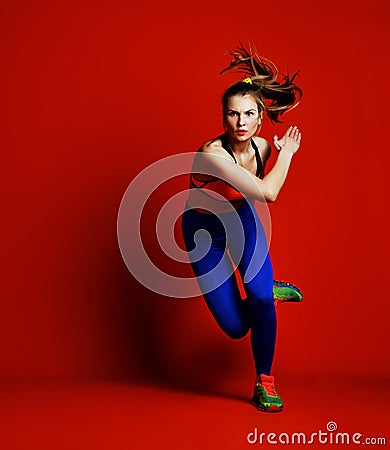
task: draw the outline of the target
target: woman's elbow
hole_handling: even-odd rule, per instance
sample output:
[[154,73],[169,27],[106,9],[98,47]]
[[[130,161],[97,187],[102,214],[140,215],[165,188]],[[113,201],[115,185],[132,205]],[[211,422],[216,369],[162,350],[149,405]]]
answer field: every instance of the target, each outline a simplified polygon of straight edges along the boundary
[[249,197],[255,200],[268,203],[272,203],[276,201],[277,197],[277,194],[269,192],[265,192],[263,191],[259,194],[258,192],[257,195],[250,195]]
[[279,190],[277,186],[274,186],[274,183],[271,183],[267,181],[259,180],[254,193],[257,200],[268,202],[272,203],[275,202],[278,196],[280,189]]
[[276,195],[272,195],[274,196],[270,196],[266,198],[267,203],[274,203],[276,201],[277,197]]
[[272,203],[276,201],[278,196],[278,192],[271,190],[263,191],[262,195],[264,200],[269,203]]
[[267,203],[274,203],[277,199],[277,195],[273,195],[266,198]]

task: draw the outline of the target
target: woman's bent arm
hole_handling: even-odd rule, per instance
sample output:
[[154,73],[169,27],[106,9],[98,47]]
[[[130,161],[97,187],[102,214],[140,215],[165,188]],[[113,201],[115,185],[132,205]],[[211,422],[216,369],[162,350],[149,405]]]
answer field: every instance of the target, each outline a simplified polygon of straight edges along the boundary
[[301,139],[301,135],[296,127],[290,127],[281,140],[274,138],[274,144],[279,152],[278,157],[274,166],[264,178],[260,179],[252,173],[244,168],[234,163],[231,159],[226,156],[226,152],[222,147],[215,145],[211,145],[198,154],[194,167],[194,171],[214,176],[222,179],[244,195],[256,200],[274,202],[277,198],[281,189],[285,183],[292,159],[294,153],[298,150]]

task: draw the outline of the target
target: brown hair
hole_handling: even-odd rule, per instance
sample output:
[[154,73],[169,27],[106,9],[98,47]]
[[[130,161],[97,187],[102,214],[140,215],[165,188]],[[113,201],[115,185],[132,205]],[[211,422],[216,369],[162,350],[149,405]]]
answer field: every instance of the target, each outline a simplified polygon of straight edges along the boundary
[[229,52],[233,58],[228,67],[222,70],[220,74],[229,71],[243,73],[251,82],[240,81],[230,86],[225,92],[222,98],[223,113],[225,113],[227,103],[229,98],[235,95],[252,95],[255,99],[258,105],[260,111],[265,111],[272,122],[281,122],[278,117],[282,114],[295,108],[300,102],[302,95],[302,91],[294,82],[298,72],[291,76],[287,75],[282,76],[275,65],[270,61],[260,56],[254,47],[250,45],[248,50],[241,43],[238,48]]

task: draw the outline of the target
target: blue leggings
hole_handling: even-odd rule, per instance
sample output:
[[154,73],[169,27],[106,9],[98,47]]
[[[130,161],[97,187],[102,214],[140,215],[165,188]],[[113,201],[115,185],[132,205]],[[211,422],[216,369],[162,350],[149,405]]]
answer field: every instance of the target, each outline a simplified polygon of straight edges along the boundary
[[[246,200],[234,211],[217,215],[199,212],[186,206],[182,219],[182,233],[193,270],[208,308],[223,331],[230,337],[236,339],[245,336],[250,329],[251,345],[257,374],[270,374],[275,349],[276,329],[276,317],[273,292],[273,271],[263,227],[252,203]],[[247,297],[242,301],[236,278],[233,270],[232,261],[239,271]]]

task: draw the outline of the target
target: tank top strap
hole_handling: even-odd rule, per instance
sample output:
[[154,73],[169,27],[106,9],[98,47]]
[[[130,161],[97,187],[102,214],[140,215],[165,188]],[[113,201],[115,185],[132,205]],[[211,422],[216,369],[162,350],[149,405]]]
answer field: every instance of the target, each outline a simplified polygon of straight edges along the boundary
[[227,141],[226,135],[224,134],[219,137],[221,141],[222,145],[222,146],[233,158],[236,164],[237,164],[237,161],[233,152],[230,146]]
[[[257,165],[256,174],[257,177],[263,174],[263,166],[259,151],[257,146],[254,140],[252,138],[251,140],[251,144],[255,152],[256,162]],[[227,141],[226,135],[224,134],[219,137],[221,141],[222,145],[222,146],[233,158],[235,162],[236,163],[238,162],[237,161],[233,152]]]
[[261,175],[263,172],[263,167],[262,162],[258,148],[256,144],[252,138],[251,141],[251,142],[253,149],[254,147],[256,160],[257,166],[256,175],[257,177]]

